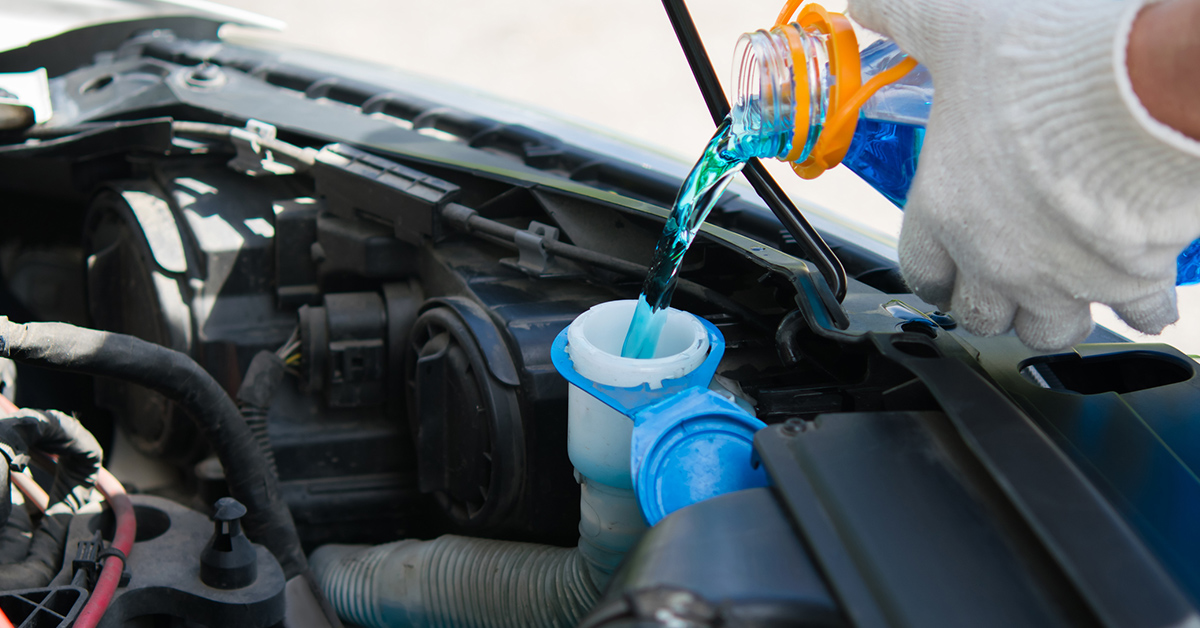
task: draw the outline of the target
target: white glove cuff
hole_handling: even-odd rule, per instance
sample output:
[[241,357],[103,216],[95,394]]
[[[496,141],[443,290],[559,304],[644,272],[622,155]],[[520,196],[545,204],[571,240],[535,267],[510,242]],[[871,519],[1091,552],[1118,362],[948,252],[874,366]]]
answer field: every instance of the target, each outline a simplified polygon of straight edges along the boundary
[[1133,24],[1138,14],[1145,7],[1162,0],[1143,0],[1139,2],[1132,2],[1119,23],[1114,43],[1113,60],[1118,88],[1121,96],[1136,122],[1147,132],[1160,141],[1180,151],[1200,158],[1200,142],[1199,142],[1160,122],[1148,112],[1134,91],[1129,77],[1127,63],[1127,48]]

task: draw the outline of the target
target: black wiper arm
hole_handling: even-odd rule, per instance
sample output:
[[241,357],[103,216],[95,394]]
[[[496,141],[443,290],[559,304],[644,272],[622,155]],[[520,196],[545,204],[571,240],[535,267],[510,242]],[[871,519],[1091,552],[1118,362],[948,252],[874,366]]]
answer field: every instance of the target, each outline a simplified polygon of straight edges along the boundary
[[[751,159],[744,173],[757,193],[816,265],[839,302],[845,297],[847,283],[846,274],[840,261],[820,235],[805,218],[767,171],[759,159]],[[663,0],[664,6],[715,124],[720,124],[729,112],[730,107],[693,21],[683,0]]]

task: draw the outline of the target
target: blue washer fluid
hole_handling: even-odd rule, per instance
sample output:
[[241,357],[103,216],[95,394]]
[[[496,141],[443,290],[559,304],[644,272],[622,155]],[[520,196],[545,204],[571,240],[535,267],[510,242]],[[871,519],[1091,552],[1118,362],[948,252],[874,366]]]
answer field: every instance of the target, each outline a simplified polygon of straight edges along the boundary
[[860,118],[854,138],[842,163],[901,209],[905,206],[908,192],[915,174],[926,128],[920,126]]
[[[934,94],[932,78],[926,67],[911,61],[890,39],[882,38],[862,49],[856,59],[838,58],[836,39],[848,37],[856,49],[857,41],[844,17],[807,6],[796,21],[742,35],[735,48],[734,99],[731,112],[717,130],[679,192],[658,245],[623,347],[622,357],[653,358],[662,326],[661,312],[669,305],[683,256],[718,197],[734,174],[751,158],[775,158],[790,162],[802,178],[814,178],[837,163],[837,144],[849,141],[840,162],[903,210],[917,167]],[[1177,285],[1200,284],[1200,243],[1197,239],[1177,259]],[[859,90],[873,94],[859,105],[852,133],[846,136],[845,112],[834,111]],[[831,136],[822,145],[822,132]]]

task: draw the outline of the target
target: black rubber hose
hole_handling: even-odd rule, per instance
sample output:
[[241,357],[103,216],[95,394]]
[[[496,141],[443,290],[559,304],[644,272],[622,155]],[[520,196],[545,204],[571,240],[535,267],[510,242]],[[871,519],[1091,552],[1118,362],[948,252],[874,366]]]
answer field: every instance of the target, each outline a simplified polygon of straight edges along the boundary
[[[758,194],[794,238],[799,246],[808,253],[811,261],[816,264],[839,303],[846,295],[847,283],[845,270],[834,252],[784,193],[759,159],[751,159],[743,173]],[[718,126],[730,112],[730,107],[684,0],[663,0],[663,4],[714,122]]]
[[71,514],[44,515],[35,530],[24,507],[17,507],[12,511],[12,515],[0,531],[0,547],[5,548],[0,558],[0,591],[4,591],[44,587],[48,585],[61,568]]
[[82,328],[62,323],[40,323],[18,324],[0,316],[0,356],[33,365],[132,382],[160,392],[182,407],[197,424],[222,463],[231,494],[248,508],[243,524],[249,537],[268,548],[278,560],[289,578],[307,572],[307,565],[290,512],[282,498],[277,478],[268,465],[253,434],[233,401],[217,381],[187,355],[128,335]]
[[268,415],[273,397],[286,372],[286,364],[275,352],[264,350],[256,354],[247,368],[237,395],[238,406],[250,430],[254,435],[272,472],[278,477],[277,464],[271,444],[268,429]]

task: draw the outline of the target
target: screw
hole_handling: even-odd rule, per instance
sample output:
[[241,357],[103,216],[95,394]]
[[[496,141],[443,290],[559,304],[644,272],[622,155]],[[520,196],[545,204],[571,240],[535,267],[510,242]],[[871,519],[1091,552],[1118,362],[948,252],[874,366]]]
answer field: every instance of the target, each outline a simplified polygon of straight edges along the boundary
[[803,420],[796,418],[786,420],[782,428],[783,435],[794,436],[804,431],[805,427]]
[[186,80],[189,85],[200,88],[216,86],[224,81],[224,76],[220,66],[207,62],[205,62],[194,68]]
[[955,319],[949,314],[936,309],[935,311],[929,314],[929,318],[942,328],[947,330],[954,329],[957,325]]

